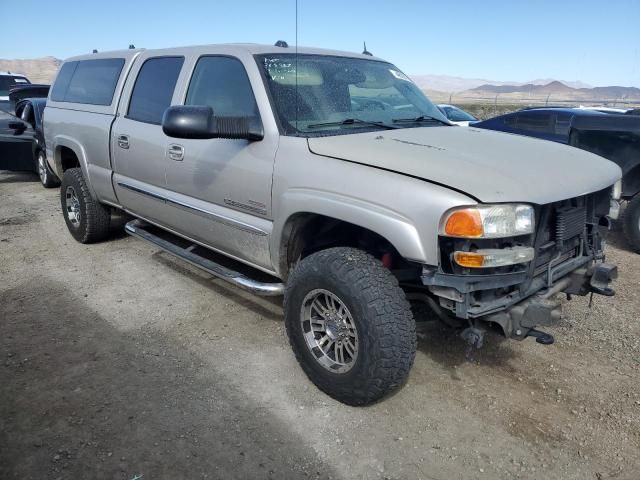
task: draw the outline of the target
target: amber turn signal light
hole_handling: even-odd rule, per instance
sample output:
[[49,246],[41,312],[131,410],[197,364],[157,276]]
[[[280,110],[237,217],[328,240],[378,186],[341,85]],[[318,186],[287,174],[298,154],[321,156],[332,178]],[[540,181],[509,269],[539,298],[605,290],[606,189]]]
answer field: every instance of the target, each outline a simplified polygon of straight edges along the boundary
[[480,212],[476,209],[463,209],[452,213],[447,220],[444,230],[445,234],[449,236],[472,238],[478,238],[483,236],[483,226]]
[[457,264],[463,267],[470,268],[482,268],[484,264],[485,255],[469,252],[454,252],[454,259]]

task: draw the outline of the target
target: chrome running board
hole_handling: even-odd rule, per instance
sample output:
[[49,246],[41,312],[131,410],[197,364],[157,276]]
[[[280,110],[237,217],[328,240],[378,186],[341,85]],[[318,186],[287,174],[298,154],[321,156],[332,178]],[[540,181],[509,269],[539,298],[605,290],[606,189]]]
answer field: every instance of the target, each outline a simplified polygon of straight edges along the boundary
[[[152,228],[157,228],[139,220],[132,220],[125,225],[125,231],[129,234],[146,241],[175,256],[217,277],[252,293],[261,296],[279,296],[284,294],[284,284],[277,282],[261,282],[250,278],[243,274],[226,267],[194,252],[195,248],[206,249],[193,243],[185,248],[178,244],[179,238],[163,230],[163,237],[176,237],[176,242],[161,237],[148,230]],[[181,243],[186,242],[180,238]]]

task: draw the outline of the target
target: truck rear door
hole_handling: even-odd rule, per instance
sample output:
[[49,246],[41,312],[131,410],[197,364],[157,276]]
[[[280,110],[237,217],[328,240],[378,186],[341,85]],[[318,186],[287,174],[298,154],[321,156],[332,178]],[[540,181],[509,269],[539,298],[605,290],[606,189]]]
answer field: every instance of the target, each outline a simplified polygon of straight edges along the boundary
[[139,58],[133,68],[123,92],[118,115],[112,127],[111,146],[114,175],[113,180],[114,187],[119,203],[128,210],[142,217],[166,225],[166,182],[165,177],[167,136],[162,132],[161,121],[165,110],[171,105],[177,81],[184,63],[184,57],[180,55],[164,55],[160,56],[145,52]]

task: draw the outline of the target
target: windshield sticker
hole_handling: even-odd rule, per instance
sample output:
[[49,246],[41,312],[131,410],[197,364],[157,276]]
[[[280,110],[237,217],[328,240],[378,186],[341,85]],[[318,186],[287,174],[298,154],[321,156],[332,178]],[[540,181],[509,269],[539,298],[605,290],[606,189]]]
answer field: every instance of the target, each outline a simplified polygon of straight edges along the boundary
[[399,71],[393,69],[389,69],[389,72],[396,78],[404,81],[411,82],[411,80],[403,73]]
[[17,83],[27,83],[27,80],[26,79],[18,78],[14,78],[14,82]]

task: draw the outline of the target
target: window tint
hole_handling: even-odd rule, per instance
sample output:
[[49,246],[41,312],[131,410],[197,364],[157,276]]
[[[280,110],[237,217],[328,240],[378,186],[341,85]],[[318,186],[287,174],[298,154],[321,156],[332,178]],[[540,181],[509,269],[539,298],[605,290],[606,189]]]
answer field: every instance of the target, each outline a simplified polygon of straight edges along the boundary
[[64,99],[67,102],[98,105],[111,105],[117,82],[124,64],[124,59],[117,59],[103,59],[79,61],[71,79],[67,90]]
[[516,128],[517,124],[518,117],[515,115],[509,115],[503,118],[503,123],[507,126],[512,128]]
[[517,128],[521,130],[546,133],[553,133],[550,123],[551,115],[546,113],[536,113],[532,112],[518,115]]
[[78,62],[68,62],[63,64],[56,78],[52,88],[51,98],[55,101],[65,101],[66,93],[71,79],[74,73],[77,66]]
[[251,86],[246,72],[241,62],[237,59],[225,57],[203,57],[198,60],[190,83],[185,105],[206,105],[212,107],[215,115],[220,116],[255,116],[257,112],[257,107]]
[[135,83],[128,109],[127,118],[147,123],[160,124],[165,111],[170,105],[179,74],[184,61],[184,57],[159,57],[147,59],[141,68]]
[[572,115],[568,113],[559,112],[556,116],[555,127],[555,134],[560,135],[566,136],[569,134],[569,130],[571,122]]

